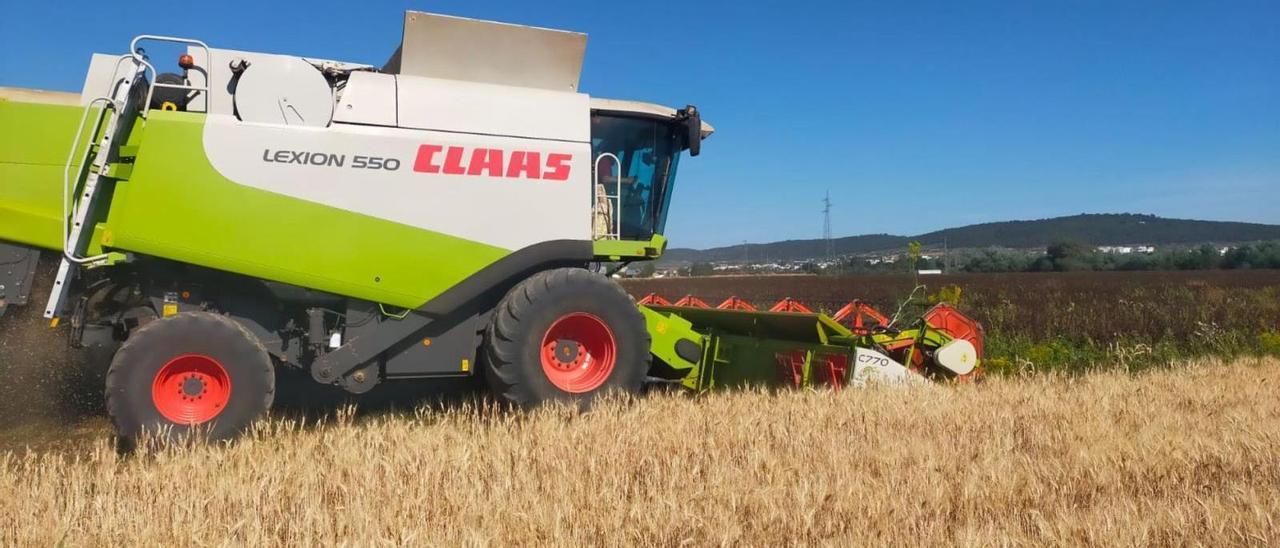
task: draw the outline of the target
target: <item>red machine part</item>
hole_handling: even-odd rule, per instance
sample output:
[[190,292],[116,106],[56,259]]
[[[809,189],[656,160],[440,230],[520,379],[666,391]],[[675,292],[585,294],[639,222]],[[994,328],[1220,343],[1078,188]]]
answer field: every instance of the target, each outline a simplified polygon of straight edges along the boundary
[[774,306],[769,309],[770,312],[786,312],[813,313],[810,309],[801,303],[789,297],[787,297],[777,302]]
[[700,299],[691,295],[686,295],[674,303],[672,306],[702,308],[710,308],[712,307]]
[[641,299],[638,304],[645,305],[670,305],[671,303],[664,298],[654,293],[650,293]]
[[849,356],[834,354],[832,355],[824,355],[815,357],[814,367],[814,371],[817,382],[827,384],[837,390],[841,389],[848,374],[849,368]]
[[[844,355],[831,354],[829,355],[814,355],[812,363],[812,381],[816,384],[824,384],[838,390],[844,386],[849,367],[849,357]],[[784,383],[788,383],[794,386],[802,386],[806,352],[802,350],[775,353],[775,359],[778,365],[778,373]]]
[[951,305],[944,303],[940,303],[928,311],[923,317],[927,325],[931,328],[942,332],[953,338],[966,340],[973,344],[979,360],[983,358],[984,353],[983,349],[984,331],[980,323],[966,316]]
[[154,378],[152,386],[152,401],[157,411],[171,422],[183,425],[197,425],[210,421],[220,414],[228,404],[232,389],[230,376],[222,363],[212,357],[201,354],[184,354],[173,359],[163,365]]
[[[639,300],[638,304],[645,305],[668,306],[678,306],[702,308],[711,308],[708,304],[698,298],[688,294],[674,303],[655,293],[650,293]],[[787,297],[774,304],[768,311],[775,312],[814,313],[811,309],[797,300]],[[754,311],[759,310],[751,302],[733,295],[719,304],[716,308],[737,310]]]
[[779,374],[783,381],[789,383],[793,386],[801,386],[803,382],[803,369],[805,357],[805,351],[791,351],[787,352],[780,352],[775,354],[775,360],[777,361]]
[[890,320],[870,305],[860,300],[854,300],[843,307],[832,316],[834,320],[848,326],[855,334],[862,335],[868,334],[871,326],[866,320],[871,319],[881,326],[888,326]]
[[735,296],[731,296],[716,307],[719,309],[738,310],[749,311],[757,311],[756,307],[747,301]]
[[550,382],[558,388],[570,393],[584,393],[596,389],[607,380],[615,367],[617,359],[617,344],[612,331],[606,323],[597,316],[580,312],[563,315],[552,324],[542,338],[540,357],[543,370]]

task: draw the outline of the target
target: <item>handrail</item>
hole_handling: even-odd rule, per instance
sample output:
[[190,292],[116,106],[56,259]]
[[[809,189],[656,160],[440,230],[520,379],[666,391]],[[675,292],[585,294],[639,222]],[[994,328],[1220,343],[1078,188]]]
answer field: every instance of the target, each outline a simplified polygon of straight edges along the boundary
[[[74,255],[74,243],[70,242],[69,228],[67,218],[72,217],[70,192],[74,184],[70,177],[71,167],[74,161],[88,115],[97,103],[104,103],[106,109],[115,111],[116,107],[113,100],[107,97],[98,97],[91,100],[86,104],[72,142],[67,161],[64,168],[62,217],[64,221],[61,225],[62,231],[63,255],[69,260],[78,264],[82,264],[107,258],[108,254],[81,258]],[[88,150],[93,146],[92,140],[102,128],[102,122],[107,115],[105,111],[96,121],[92,130],[89,135],[90,143],[85,150],[84,159],[88,156]],[[76,173],[75,181],[79,181],[81,174],[90,167],[90,162],[84,161]]]
[[[138,35],[130,43],[130,56],[147,68],[151,70],[152,77],[149,81],[148,91],[145,101],[139,110],[141,118],[146,121],[155,87],[160,87],[174,89],[181,89],[204,92],[206,112],[212,112],[213,97],[211,92],[213,79],[213,66],[210,48],[203,41],[177,37],[158,35]],[[158,72],[149,62],[144,55],[139,53],[138,43],[146,40],[184,44],[198,47],[204,51],[205,62],[203,68],[205,85],[202,87],[189,85],[156,83]]]
[[[606,201],[612,199],[614,204],[612,211],[612,219],[614,224],[614,228],[613,232],[604,234],[605,239],[621,239],[620,232],[621,208],[620,197],[622,180],[621,161],[617,156],[611,153],[605,152],[596,157],[594,161],[593,171],[595,180],[593,186],[597,185],[601,185],[600,179],[601,175],[599,169],[600,161],[607,157],[612,159],[617,171],[617,176],[615,179],[615,194],[609,195],[606,187],[605,191],[605,197]],[[595,188],[593,188],[591,193],[595,194]],[[593,222],[593,233],[594,231],[594,220]]]

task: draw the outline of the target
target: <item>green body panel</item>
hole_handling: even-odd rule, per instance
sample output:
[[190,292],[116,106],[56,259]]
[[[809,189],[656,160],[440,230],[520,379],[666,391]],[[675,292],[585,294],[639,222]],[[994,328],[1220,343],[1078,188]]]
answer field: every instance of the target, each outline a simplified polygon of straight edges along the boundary
[[660,234],[655,234],[650,241],[620,240],[597,240],[593,242],[593,253],[599,259],[605,261],[613,261],[643,259],[658,259],[664,251],[667,243],[666,238]]
[[[240,185],[225,178],[210,165],[202,144],[204,114],[152,111],[146,124],[137,123],[121,153],[136,154],[136,162],[109,165],[106,172],[121,179],[104,179],[102,190],[111,197],[106,219],[96,226],[91,255],[106,250],[124,251],[188,263],[401,307],[416,308],[512,251]],[[0,239],[60,251],[64,169],[71,141],[83,109],[75,106],[0,101]],[[92,127],[95,118],[91,115],[86,125]]]
[[804,353],[804,360],[800,386],[810,386],[814,380],[814,358],[825,355],[842,355],[852,358],[854,346],[829,345],[776,338],[758,337],[716,332],[709,339],[710,345],[704,359],[703,371],[694,384],[686,381],[686,385],[701,390],[716,388],[737,388],[753,386],[770,386],[784,384],[786,374],[778,360],[779,354]]
[[0,100],[0,239],[48,249],[61,249],[62,229],[61,224],[63,200],[62,185],[69,148],[83,109],[75,106],[21,102]]
[[[63,186],[66,176],[76,177],[86,154],[85,145],[93,140],[90,135],[102,113],[95,107],[86,116],[82,106],[0,100],[0,239],[62,252]],[[128,174],[142,133],[135,131],[130,134],[128,142],[118,149],[120,156],[128,156],[125,162],[108,164],[107,173]],[[106,227],[95,224],[86,252],[89,256],[103,253],[101,242]],[[85,122],[68,172],[67,165],[72,139],[83,115]],[[108,188],[112,184],[111,179],[103,179]]]
[[504,249],[245,186],[226,179],[211,166],[203,150],[203,114],[151,110],[130,179],[117,183],[102,242],[106,247],[140,253],[407,308],[417,307],[510,253]]
[[676,314],[662,313],[641,304],[639,308],[644,317],[651,341],[650,350],[653,356],[669,366],[673,371],[684,373],[684,382],[689,388],[689,379],[696,379],[702,362],[692,362],[680,357],[676,351],[676,343],[681,340],[688,340],[696,343],[702,348],[706,349],[706,338],[694,329],[692,323]]

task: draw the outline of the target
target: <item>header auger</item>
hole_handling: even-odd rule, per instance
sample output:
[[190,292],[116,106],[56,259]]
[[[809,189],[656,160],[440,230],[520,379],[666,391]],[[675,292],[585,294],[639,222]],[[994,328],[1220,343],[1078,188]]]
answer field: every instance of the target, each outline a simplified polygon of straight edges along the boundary
[[[44,315],[76,345],[105,347],[115,353],[106,376],[107,412],[126,442],[149,430],[176,436],[197,426],[216,439],[234,437],[271,407],[278,369],[300,369],[316,381],[359,394],[398,379],[483,376],[498,399],[523,406],[551,400],[582,402],[606,391],[639,392],[648,379],[666,379],[699,389],[755,383],[858,384],[873,372],[888,375],[968,376],[980,357],[980,328],[946,306],[901,329],[859,306],[829,318],[793,301],[764,312],[739,299],[713,310],[694,298],[637,305],[599,265],[658,259],[666,249],[665,223],[681,155],[695,156],[713,130],[691,104],[681,108],[589,96],[578,89],[585,34],[408,11],[402,42],[383,66],[213,47],[200,40],[142,34],[121,55],[93,54],[80,94],[0,88],[0,309],[27,304],[39,255],[60,260]],[[170,73],[140,48],[158,43],[185,49]],[[679,81],[681,66],[672,63],[670,81]]]

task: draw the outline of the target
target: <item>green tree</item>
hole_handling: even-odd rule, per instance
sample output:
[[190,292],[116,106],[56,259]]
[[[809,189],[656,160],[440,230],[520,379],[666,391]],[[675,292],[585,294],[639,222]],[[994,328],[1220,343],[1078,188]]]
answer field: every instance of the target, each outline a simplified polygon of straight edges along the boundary
[[917,265],[921,258],[922,250],[922,244],[917,241],[908,242],[907,249],[908,268],[913,271],[917,270]]
[[1209,244],[1204,244],[1194,249],[1190,250],[1183,253],[1175,260],[1175,264],[1178,269],[1187,270],[1200,270],[1217,268],[1222,261],[1222,258],[1215,247]]
[[714,267],[711,263],[701,262],[693,263],[689,268],[689,276],[709,276],[714,274]]
[[1097,263],[1095,250],[1084,244],[1074,241],[1058,241],[1048,246],[1046,253],[1051,269],[1057,271],[1069,271],[1092,270]]
[[962,264],[961,269],[970,272],[1020,272],[1032,269],[1034,259],[1026,253],[1017,252],[995,248],[985,248],[970,256]]

